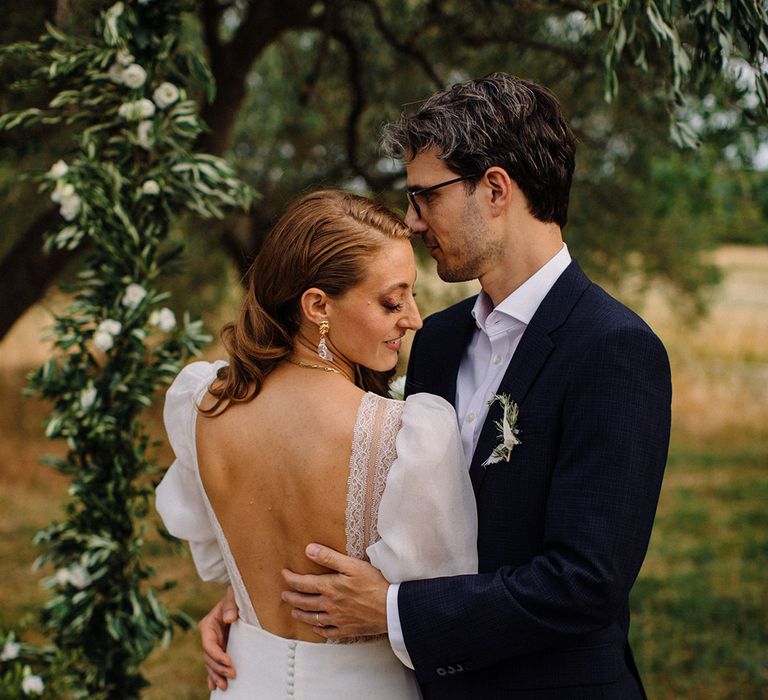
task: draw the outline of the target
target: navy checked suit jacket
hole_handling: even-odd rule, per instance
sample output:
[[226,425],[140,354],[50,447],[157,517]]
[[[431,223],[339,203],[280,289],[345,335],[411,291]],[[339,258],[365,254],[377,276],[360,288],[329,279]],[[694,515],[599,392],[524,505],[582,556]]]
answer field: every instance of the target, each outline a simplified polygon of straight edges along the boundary
[[[514,447],[509,462],[481,466],[499,441],[494,421],[501,418],[502,408],[494,404],[483,427],[470,469],[478,507],[479,574],[401,583],[398,600],[404,639],[426,699],[525,698],[529,700],[643,699],[644,693],[628,643],[629,613],[628,597],[647,550],[667,456],[670,426],[671,380],[667,355],[660,341],[639,317],[594,285],[573,261],[548,293],[526,329],[498,390],[519,404],[520,445]],[[473,331],[472,298],[428,318],[414,339],[405,392],[431,392],[454,404],[459,363]]]

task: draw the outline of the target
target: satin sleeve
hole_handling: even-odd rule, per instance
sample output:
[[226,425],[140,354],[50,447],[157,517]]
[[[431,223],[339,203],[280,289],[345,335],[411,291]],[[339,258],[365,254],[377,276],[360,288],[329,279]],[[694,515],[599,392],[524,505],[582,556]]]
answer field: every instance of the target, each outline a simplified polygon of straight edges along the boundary
[[179,373],[166,393],[163,417],[166,430],[175,458],[156,490],[156,508],[168,532],[178,538],[188,541],[194,562],[200,577],[205,581],[227,583],[229,578],[222,553],[217,541],[214,527],[205,503],[198,471],[195,441],[195,425],[198,401],[213,381],[219,368],[227,364],[223,361],[211,362],[195,362],[188,365]]
[[403,411],[401,427],[396,438],[396,458],[391,466],[379,507],[377,525],[380,540],[368,547],[366,551],[371,562],[391,583],[459,574],[477,573],[478,568],[477,545],[477,518],[475,498],[462,448],[454,408],[443,399],[431,394],[422,393],[407,397]]

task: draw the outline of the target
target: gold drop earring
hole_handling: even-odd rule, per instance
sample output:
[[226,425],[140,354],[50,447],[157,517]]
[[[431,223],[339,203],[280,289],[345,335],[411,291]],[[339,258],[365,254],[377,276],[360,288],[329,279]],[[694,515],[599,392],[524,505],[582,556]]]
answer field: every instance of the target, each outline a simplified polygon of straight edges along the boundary
[[319,341],[317,351],[319,358],[327,362],[333,362],[333,357],[325,342],[329,332],[329,322],[326,320],[322,320],[319,325],[320,340]]

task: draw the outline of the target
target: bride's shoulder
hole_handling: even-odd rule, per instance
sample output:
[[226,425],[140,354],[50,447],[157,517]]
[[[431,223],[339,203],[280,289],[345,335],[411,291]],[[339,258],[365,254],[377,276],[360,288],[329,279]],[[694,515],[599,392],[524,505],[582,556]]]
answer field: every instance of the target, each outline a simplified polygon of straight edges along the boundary
[[453,425],[456,425],[456,415],[454,407],[447,401],[443,398],[437,395],[429,393],[417,393],[407,397],[404,402],[404,415],[408,415],[426,421],[431,421],[439,423],[445,423],[446,421]]
[[184,420],[191,414],[207,388],[215,379],[220,368],[227,365],[226,361],[219,360],[214,362],[196,361],[187,365],[177,374],[165,395],[164,416],[167,425],[172,420]]
[[187,365],[177,374],[167,392],[168,396],[178,395],[188,393],[195,393],[209,386],[216,378],[218,371],[229,363],[223,360],[218,360],[213,362],[201,361],[196,361]]
[[433,394],[425,393],[419,393],[407,397],[403,404],[401,427],[398,440],[403,446],[408,445],[412,446],[416,449],[441,452],[458,437],[458,427],[455,411],[452,405],[443,398]]

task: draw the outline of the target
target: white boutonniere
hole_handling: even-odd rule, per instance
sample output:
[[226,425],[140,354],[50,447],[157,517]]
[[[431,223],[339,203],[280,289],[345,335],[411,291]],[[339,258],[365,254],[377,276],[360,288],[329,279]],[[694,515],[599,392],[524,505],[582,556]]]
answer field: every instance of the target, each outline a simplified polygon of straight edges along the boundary
[[519,406],[506,394],[495,394],[488,403],[489,407],[498,402],[503,406],[503,416],[501,420],[495,421],[501,443],[495,447],[490,456],[482,463],[483,467],[503,461],[509,462],[513,447],[522,443],[517,436],[519,432],[517,425],[519,413]]
[[398,400],[404,400],[404,396],[406,379],[405,375],[401,375],[392,379],[389,384],[389,394],[390,398]]

